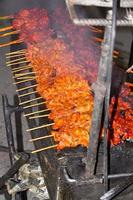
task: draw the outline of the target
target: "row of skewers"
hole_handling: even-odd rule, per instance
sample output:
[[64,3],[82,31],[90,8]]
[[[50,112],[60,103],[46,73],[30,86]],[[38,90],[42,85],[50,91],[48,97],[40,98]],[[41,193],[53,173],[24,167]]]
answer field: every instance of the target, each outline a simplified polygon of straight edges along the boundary
[[[59,64],[55,59],[62,56],[58,53],[64,51],[63,55],[65,59],[69,60],[69,63],[73,62],[74,57],[67,48],[66,52],[67,45],[64,45],[64,43],[59,43],[58,38],[55,47],[59,51],[52,51],[54,43],[49,40],[40,45],[39,43],[42,39],[42,35],[39,36],[39,42],[37,32],[34,36],[33,40],[29,37],[27,37],[26,31],[23,35],[23,39],[16,40],[6,44],[1,45],[1,47],[13,44],[16,44],[25,41],[29,42],[27,49],[20,50],[15,52],[13,52],[6,54],[7,59],[14,59],[6,62],[7,66],[12,67],[13,76],[17,81],[13,84],[17,85],[23,83],[34,81],[34,80],[38,82],[36,84],[17,89],[17,92],[22,92],[26,91],[30,89],[35,89],[35,91],[27,92],[23,94],[19,94],[19,98],[25,97],[34,94],[38,93],[41,95],[38,97],[24,102],[20,102],[24,109],[28,109],[29,108],[39,106],[47,103],[49,108],[44,110],[37,111],[30,113],[24,115],[30,119],[43,118],[48,117],[53,120],[59,114],[58,110],[54,113],[58,106],[56,103],[54,108],[52,104],[50,105],[47,100],[42,102],[36,103],[32,103],[39,100],[47,99],[52,101],[51,97],[48,96],[51,94],[51,91],[47,92],[51,85],[46,85],[44,79],[43,80],[44,82],[40,82],[40,75],[39,71],[42,73],[41,69],[42,65],[39,69],[40,63],[38,62],[39,58],[41,60],[44,56],[42,64],[46,66],[51,69],[52,65],[52,78],[48,76],[48,79],[51,78],[51,84],[56,75],[55,69],[57,65],[56,73],[60,75],[65,75],[72,69],[74,74],[76,70],[77,79],[76,86],[80,80],[80,77],[82,82],[82,78],[78,75],[80,71],[80,65],[75,66],[70,64],[70,69],[65,67],[69,64],[62,59]],[[49,149],[53,148],[57,148],[62,149],[67,146],[62,145],[58,146],[59,140],[61,143],[63,138],[60,137],[61,133],[66,130],[61,129],[61,131],[57,137],[59,129],[66,122],[61,119],[60,122],[51,135],[35,138],[29,141],[35,141],[50,138],[54,138],[57,144],[52,146],[33,151],[35,153]],[[89,110],[89,116],[85,115],[87,122],[87,128],[85,131],[85,137],[84,141],[77,143],[74,145],[71,144],[72,140],[71,133],[66,135],[67,140],[70,136],[68,147],[75,146],[78,144],[86,144],[83,146],[88,146],[89,138],[88,132],[89,130],[91,119],[91,115],[93,107],[93,97],[90,89],[87,85],[86,87],[89,92],[89,97],[84,101],[89,101],[91,98]],[[20,28],[14,31],[14,27],[14,26],[7,27],[0,30],[1,32],[13,29],[10,33],[1,34],[1,37],[5,37],[10,35],[15,34],[21,33],[23,25],[20,19],[28,16],[30,11],[28,10],[24,10],[17,16],[18,22],[17,19],[14,23],[16,28],[18,27]],[[27,130],[28,132],[48,127],[52,127],[56,126],[54,121],[46,125],[42,125],[38,127],[34,127]],[[48,31],[48,18],[44,23],[45,29],[45,33],[48,32],[49,33],[45,35],[48,39],[53,34],[52,30]],[[78,140],[82,131],[81,129],[79,133],[76,129],[74,134],[77,136],[76,140]],[[63,114],[60,109],[61,117],[62,119],[64,116],[66,121],[67,110]],[[82,67],[82,75],[85,81],[86,76],[86,72]],[[65,80],[73,82],[74,77],[70,78],[70,74],[68,78]],[[46,53],[50,51],[53,57],[50,57],[50,65],[48,59],[50,54]],[[65,74],[64,73],[62,66],[57,66],[61,63],[66,65],[64,65]],[[94,32],[98,32],[99,30],[95,28],[92,28]],[[51,112],[51,108],[53,109],[53,113],[45,114],[45,112]],[[114,56],[118,55],[118,51],[114,51]],[[121,138],[119,137],[115,144],[119,143]],[[29,22],[26,23],[25,27],[29,27]],[[61,86],[61,81],[63,80],[63,76],[59,80]],[[71,112],[77,113],[75,108]],[[116,129],[114,135],[115,135],[118,129],[114,124]],[[24,66],[17,67],[20,64],[24,64]],[[74,118],[75,126],[77,118]],[[121,132],[117,135],[122,136]],[[71,122],[68,127],[70,129]],[[74,131],[74,126],[71,130]],[[50,43],[52,47],[50,50]],[[78,116],[80,111],[78,109]],[[19,19],[21,23],[19,25]],[[26,35],[26,41],[24,39]],[[84,87],[86,83],[84,81]],[[63,93],[61,93],[61,94],[63,98]],[[84,112],[87,109],[83,109]],[[35,12],[35,8],[34,10],[33,14]],[[42,45],[43,47],[41,51]],[[46,11],[45,16],[46,18]]]

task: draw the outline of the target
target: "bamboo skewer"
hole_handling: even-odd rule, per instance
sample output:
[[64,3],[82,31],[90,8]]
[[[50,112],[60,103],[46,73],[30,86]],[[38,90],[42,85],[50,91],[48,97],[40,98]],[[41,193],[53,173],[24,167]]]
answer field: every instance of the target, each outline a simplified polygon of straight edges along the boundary
[[124,83],[126,86],[133,87],[133,83],[124,82],[126,83]]
[[22,53],[26,52],[26,49],[22,49],[20,50],[15,51],[7,53],[6,52],[6,56],[8,56],[16,54],[18,55]]
[[38,103],[26,106],[22,107],[25,109],[37,106],[42,105],[46,104],[44,103],[46,102],[42,102]]
[[24,97],[29,95],[39,93],[37,91],[33,91],[25,94],[19,95],[18,96],[19,98]]
[[11,68],[14,73],[14,70],[25,69],[30,66],[31,67],[30,63],[29,65],[21,66],[13,68]]
[[115,53],[113,54],[119,55],[120,53],[120,52],[116,50],[112,51]]
[[5,33],[0,35],[0,38],[12,35],[18,34],[20,32],[18,31],[10,31],[12,32]]
[[38,97],[24,102],[19,103],[19,105],[22,105],[33,102],[34,101],[41,99],[44,99],[42,97]]
[[37,84],[33,85],[21,88],[16,90],[16,92],[18,92],[29,89],[33,88],[37,86]]
[[26,60],[26,61],[17,62],[15,63],[7,64],[8,67],[14,65],[23,64],[24,63],[28,63],[30,62]]
[[126,70],[127,73],[133,73],[133,64],[131,67]]
[[27,75],[35,74],[35,72],[25,72],[27,73],[23,73],[15,74],[15,78]]
[[41,152],[47,150],[54,148],[58,147],[56,146],[58,145],[54,145],[52,146],[51,146],[43,148],[36,150],[35,150],[31,152],[32,154]]
[[12,55],[10,56],[6,56],[6,59],[14,58],[19,57],[24,55],[26,54],[22,52],[21,54]]
[[99,33],[103,33],[104,31],[104,30],[97,28],[93,26],[90,26],[91,30],[94,32]]
[[[35,77],[36,76],[28,76],[24,77],[12,77],[15,78],[18,80],[26,80],[30,79],[35,80]],[[33,77],[34,79],[32,79]]]
[[10,64],[16,62],[16,61],[25,60],[26,57],[22,57],[22,58],[15,59],[10,61],[7,61],[6,64]]
[[97,42],[101,42],[99,43],[103,42],[104,39],[103,38],[93,37],[93,39]]
[[44,109],[46,110],[41,110],[30,113],[26,114],[23,115],[26,117],[36,114],[42,113],[47,111],[51,111],[48,109]]
[[48,136],[37,137],[39,138],[30,139],[29,142],[32,142],[40,140],[50,138],[55,136],[52,135],[46,135]]
[[0,27],[0,32],[2,32],[13,29],[13,26],[9,26],[1,28]]
[[34,119],[47,117],[51,114],[46,114],[44,115],[40,115],[29,117],[29,119]]
[[15,68],[16,70],[13,69],[12,72],[14,73],[23,71],[28,69],[32,69],[32,67],[31,66],[27,67],[29,66],[20,68],[19,67]]
[[10,45],[22,43],[22,40],[18,39],[19,40],[15,40],[7,43],[1,44],[0,43],[0,47],[3,47],[10,46]]
[[15,85],[26,82],[31,81],[36,79],[34,78],[31,78],[17,82],[12,83]]
[[50,124],[46,124],[32,128],[25,130],[28,132],[36,130],[43,128],[49,127],[54,125],[56,123],[48,123]]
[[15,17],[13,16],[0,16],[0,20],[13,19]]

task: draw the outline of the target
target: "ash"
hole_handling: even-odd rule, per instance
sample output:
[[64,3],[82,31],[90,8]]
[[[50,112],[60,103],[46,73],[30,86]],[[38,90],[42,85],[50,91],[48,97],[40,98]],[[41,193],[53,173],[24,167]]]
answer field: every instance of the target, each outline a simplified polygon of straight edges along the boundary
[[[9,194],[14,195],[18,192],[24,191],[28,191],[32,197],[32,199],[30,200],[49,200],[49,197],[47,189],[45,184],[44,179],[40,166],[36,157],[32,155],[30,160],[29,163],[23,165],[20,169],[17,175],[16,179],[11,179],[7,181],[6,186],[7,184],[7,189],[9,193]],[[19,154],[15,155],[15,157],[16,161],[19,157]]]

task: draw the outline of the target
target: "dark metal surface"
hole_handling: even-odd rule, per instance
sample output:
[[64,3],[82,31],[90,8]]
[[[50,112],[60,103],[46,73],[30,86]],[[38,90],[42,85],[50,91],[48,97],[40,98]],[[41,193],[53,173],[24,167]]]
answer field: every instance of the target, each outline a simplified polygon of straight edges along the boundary
[[98,146],[98,141],[101,127],[103,108],[104,100],[106,88],[106,80],[108,61],[110,49],[110,39],[109,35],[110,35],[112,30],[111,27],[112,26],[107,26],[105,32],[103,45],[102,43],[102,49],[99,67],[98,75],[96,83],[92,86],[94,93],[94,108],[92,118],[92,123],[90,135],[90,142],[88,148],[88,152],[87,156],[88,166],[90,173],[91,176],[94,175],[95,171],[95,167],[96,163]]
[[105,192],[108,191],[108,159],[109,154],[108,150],[109,148],[108,141],[108,137],[109,119],[109,109],[110,103],[111,87],[112,73],[113,59],[113,55],[115,40],[116,32],[116,28],[117,12],[118,0],[114,0],[113,3],[112,17],[111,15],[112,21],[111,32],[109,36],[110,38],[110,48],[109,52],[108,61],[106,67],[107,67],[106,84],[106,89],[104,105],[104,117],[105,115],[103,128],[104,130],[104,164],[103,168],[104,172],[104,182]]
[[131,185],[133,184],[133,176],[132,176],[128,178],[123,182],[125,183],[121,183],[115,187],[110,190],[101,197],[100,200],[110,200],[117,196],[118,194],[122,192]]
[[13,165],[13,156],[16,151],[15,149],[14,140],[13,132],[12,127],[11,119],[11,115],[16,109],[16,111],[19,110],[19,111],[23,108],[18,108],[17,106],[17,108],[13,106],[8,103],[8,100],[6,95],[3,95],[2,97],[3,111],[5,123],[6,133],[8,146],[9,150],[9,154],[10,160],[11,165]]

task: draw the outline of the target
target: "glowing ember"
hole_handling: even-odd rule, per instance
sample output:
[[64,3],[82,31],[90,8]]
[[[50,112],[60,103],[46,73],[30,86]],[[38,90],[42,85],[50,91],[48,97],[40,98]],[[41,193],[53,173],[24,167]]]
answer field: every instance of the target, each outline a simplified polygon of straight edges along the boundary
[[[52,132],[54,139],[57,143],[58,149],[62,149],[66,147],[75,147],[81,145],[87,147],[89,140],[89,135],[93,105],[93,97],[90,86],[88,84],[88,79],[90,83],[94,82],[96,78],[100,52],[99,46],[91,40],[92,34],[90,29],[86,28],[80,28],[73,25],[70,21],[65,11],[60,9],[55,11],[49,20],[47,12],[45,9],[33,9],[29,10],[24,10],[17,14],[13,23],[14,28],[20,31],[20,37],[27,45],[27,49],[28,53],[26,54],[27,60],[31,62],[33,70],[36,74],[36,80],[38,84],[37,89],[38,93],[46,100],[47,106],[51,111],[49,118],[53,120],[55,124],[54,124]],[[112,139],[111,137],[112,144],[117,144],[122,140],[133,138],[133,134],[131,126],[131,118],[132,114],[130,107],[130,102],[126,103],[123,97],[121,96],[118,101],[118,107],[112,124],[114,132]],[[114,99],[112,99],[112,103],[110,109],[111,113],[113,111]],[[124,117],[120,114],[124,111]],[[123,109],[121,110],[121,105]]]
[[110,107],[110,111],[112,115],[112,128],[113,128],[111,137],[111,141],[113,145],[116,145],[126,140],[130,140],[133,139],[133,118],[132,99],[131,90],[129,87],[125,86],[124,86],[122,90],[119,98],[118,99],[118,103],[116,108],[114,110],[114,105],[116,100],[113,97],[112,99]]

